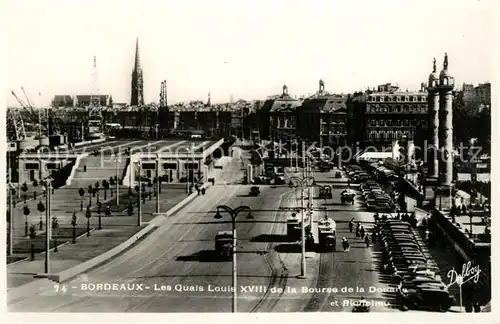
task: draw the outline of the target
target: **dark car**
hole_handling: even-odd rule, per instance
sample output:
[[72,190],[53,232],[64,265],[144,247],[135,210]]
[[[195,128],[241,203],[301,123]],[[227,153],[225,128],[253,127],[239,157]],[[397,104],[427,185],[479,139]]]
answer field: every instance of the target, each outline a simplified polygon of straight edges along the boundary
[[400,297],[402,304],[410,308],[421,310],[430,310],[444,312],[448,311],[453,304],[454,303],[454,299],[447,290],[431,286],[423,286],[421,287],[417,286],[416,289],[409,289],[401,293]]
[[251,187],[249,195],[252,196],[257,196],[260,194],[260,190],[259,187],[255,186],[254,186],[252,187]]

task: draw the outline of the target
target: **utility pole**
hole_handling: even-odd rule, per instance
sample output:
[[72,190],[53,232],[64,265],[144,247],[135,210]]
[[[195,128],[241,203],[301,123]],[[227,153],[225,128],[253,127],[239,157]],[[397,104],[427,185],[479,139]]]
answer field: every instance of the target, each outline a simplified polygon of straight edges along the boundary
[[141,197],[142,199],[141,176],[141,163],[142,163],[140,158],[139,157],[138,167],[139,165],[138,184],[138,194],[139,192],[138,201],[138,215],[137,226],[141,226],[142,224],[142,208],[141,203],[142,205]]
[[117,151],[115,158],[115,162],[116,180],[116,204],[119,205],[119,185],[118,168],[118,153]]
[[50,224],[51,198],[51,183],[52,179],[50,177],[46,179],[47,188],[46,201],[47,208],[46,209],[46,243],[45,264],[45,273],[48,274],[50,273],[50,248],[51,228]]
[[160,213],[160,196],[159,198],[160,190],[160,178],[159,180],[160,174],[160,162],[159,155],[160,154],[156,153],[156,187],[157,185],[156,192],[156,213]]
[[13,204],[12,189],[13,191],[11,180],[12,173],[11,166],[10,156],[9,151],[7,151],[8,175],[9,179],[8,180],[9,204],[8,206],[9,208],[9,216],[8,241],[9,247],[7,253],[8,257],[9,256],[13,255],[13,227],[14,229],[13,222],[14,217],[13,214]]

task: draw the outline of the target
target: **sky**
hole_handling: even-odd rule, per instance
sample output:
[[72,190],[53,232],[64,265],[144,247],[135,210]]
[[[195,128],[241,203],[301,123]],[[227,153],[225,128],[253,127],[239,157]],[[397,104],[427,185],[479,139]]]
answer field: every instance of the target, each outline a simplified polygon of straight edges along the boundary
[[[319,79],[324,79],[326,91],[333,93],[350,93],[389,82],[411,90],[418,90],[431,71],[433,56],[437,59],[439,72],[446,51],[449,57],[449,70],[459,85],[464,82],[476,84],[492,80],[493,49],[492,44],[495,1],[481,0],[425,0],[415,1],[381,0],[327,0],[286,1],[272,0],[230,1],[185,0],[169,1],[87,1],[9,0],[7,4],[6,95],[7,105],[17,105],[10,91],[22,96],[21,85],[36,105],[48,105],[55,94],[88,94],[98,87],[100,94],[111,94],[115,102],[129,103],[131,78],[135,51],[135,39],[139,38],[141,64],[143,69],[145,102],[158,102],[161,82],[167,80],[168,103],[207,100],[209,91],[213,102],[228,102],[230,98],[254,100],[281,93],[282,86],[286,84],[291,95],[299,96],[316,93]],[[97,77],[93,77],[93,55],[97,56]]]

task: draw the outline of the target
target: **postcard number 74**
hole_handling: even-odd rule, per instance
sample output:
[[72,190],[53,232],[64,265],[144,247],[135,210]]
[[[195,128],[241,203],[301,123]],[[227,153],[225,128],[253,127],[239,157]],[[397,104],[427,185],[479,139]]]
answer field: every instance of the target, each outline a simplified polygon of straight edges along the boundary
[[60,285],[56,284],[55,286],[54,284],[54,288],[55,292],[67,292],[67,290],[66,285]]

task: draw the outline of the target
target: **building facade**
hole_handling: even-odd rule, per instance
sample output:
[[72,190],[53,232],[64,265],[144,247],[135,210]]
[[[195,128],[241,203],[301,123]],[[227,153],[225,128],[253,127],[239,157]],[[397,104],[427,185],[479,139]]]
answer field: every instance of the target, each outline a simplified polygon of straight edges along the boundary
[[278,97],[266,100],[258,113],[259,115],[259,131],[261,139],[266,139],[277,142],[281,141],[283,142],[292,141],[297,138],[297,131],[296,127],[297,123],[297,108],[301,105],[302,101],[292,98],[288,93],[288,89],[286,85],[284,85],[282,94]]
[[304,100],[302,104],[297,110],[297,114],[300,121],[297,126],[297,132],[300,137],[306,141],[319,143],[319,147],[326,146],[335,147],[347,145],[348,141],[347,112],[347,102],[349,98],[347,95],[337,95],[324,92],[324,82],[320,80],[317,94]]
[[378,88],[378,90],[367,95],[366,100],[366,107],[364,113],[364,145],[379,148],[391,146],[394,141],[406,140],[422,143],[425,139],[428,121],[427,93],[422,90],[418,91],[402,91],[389,84]]

